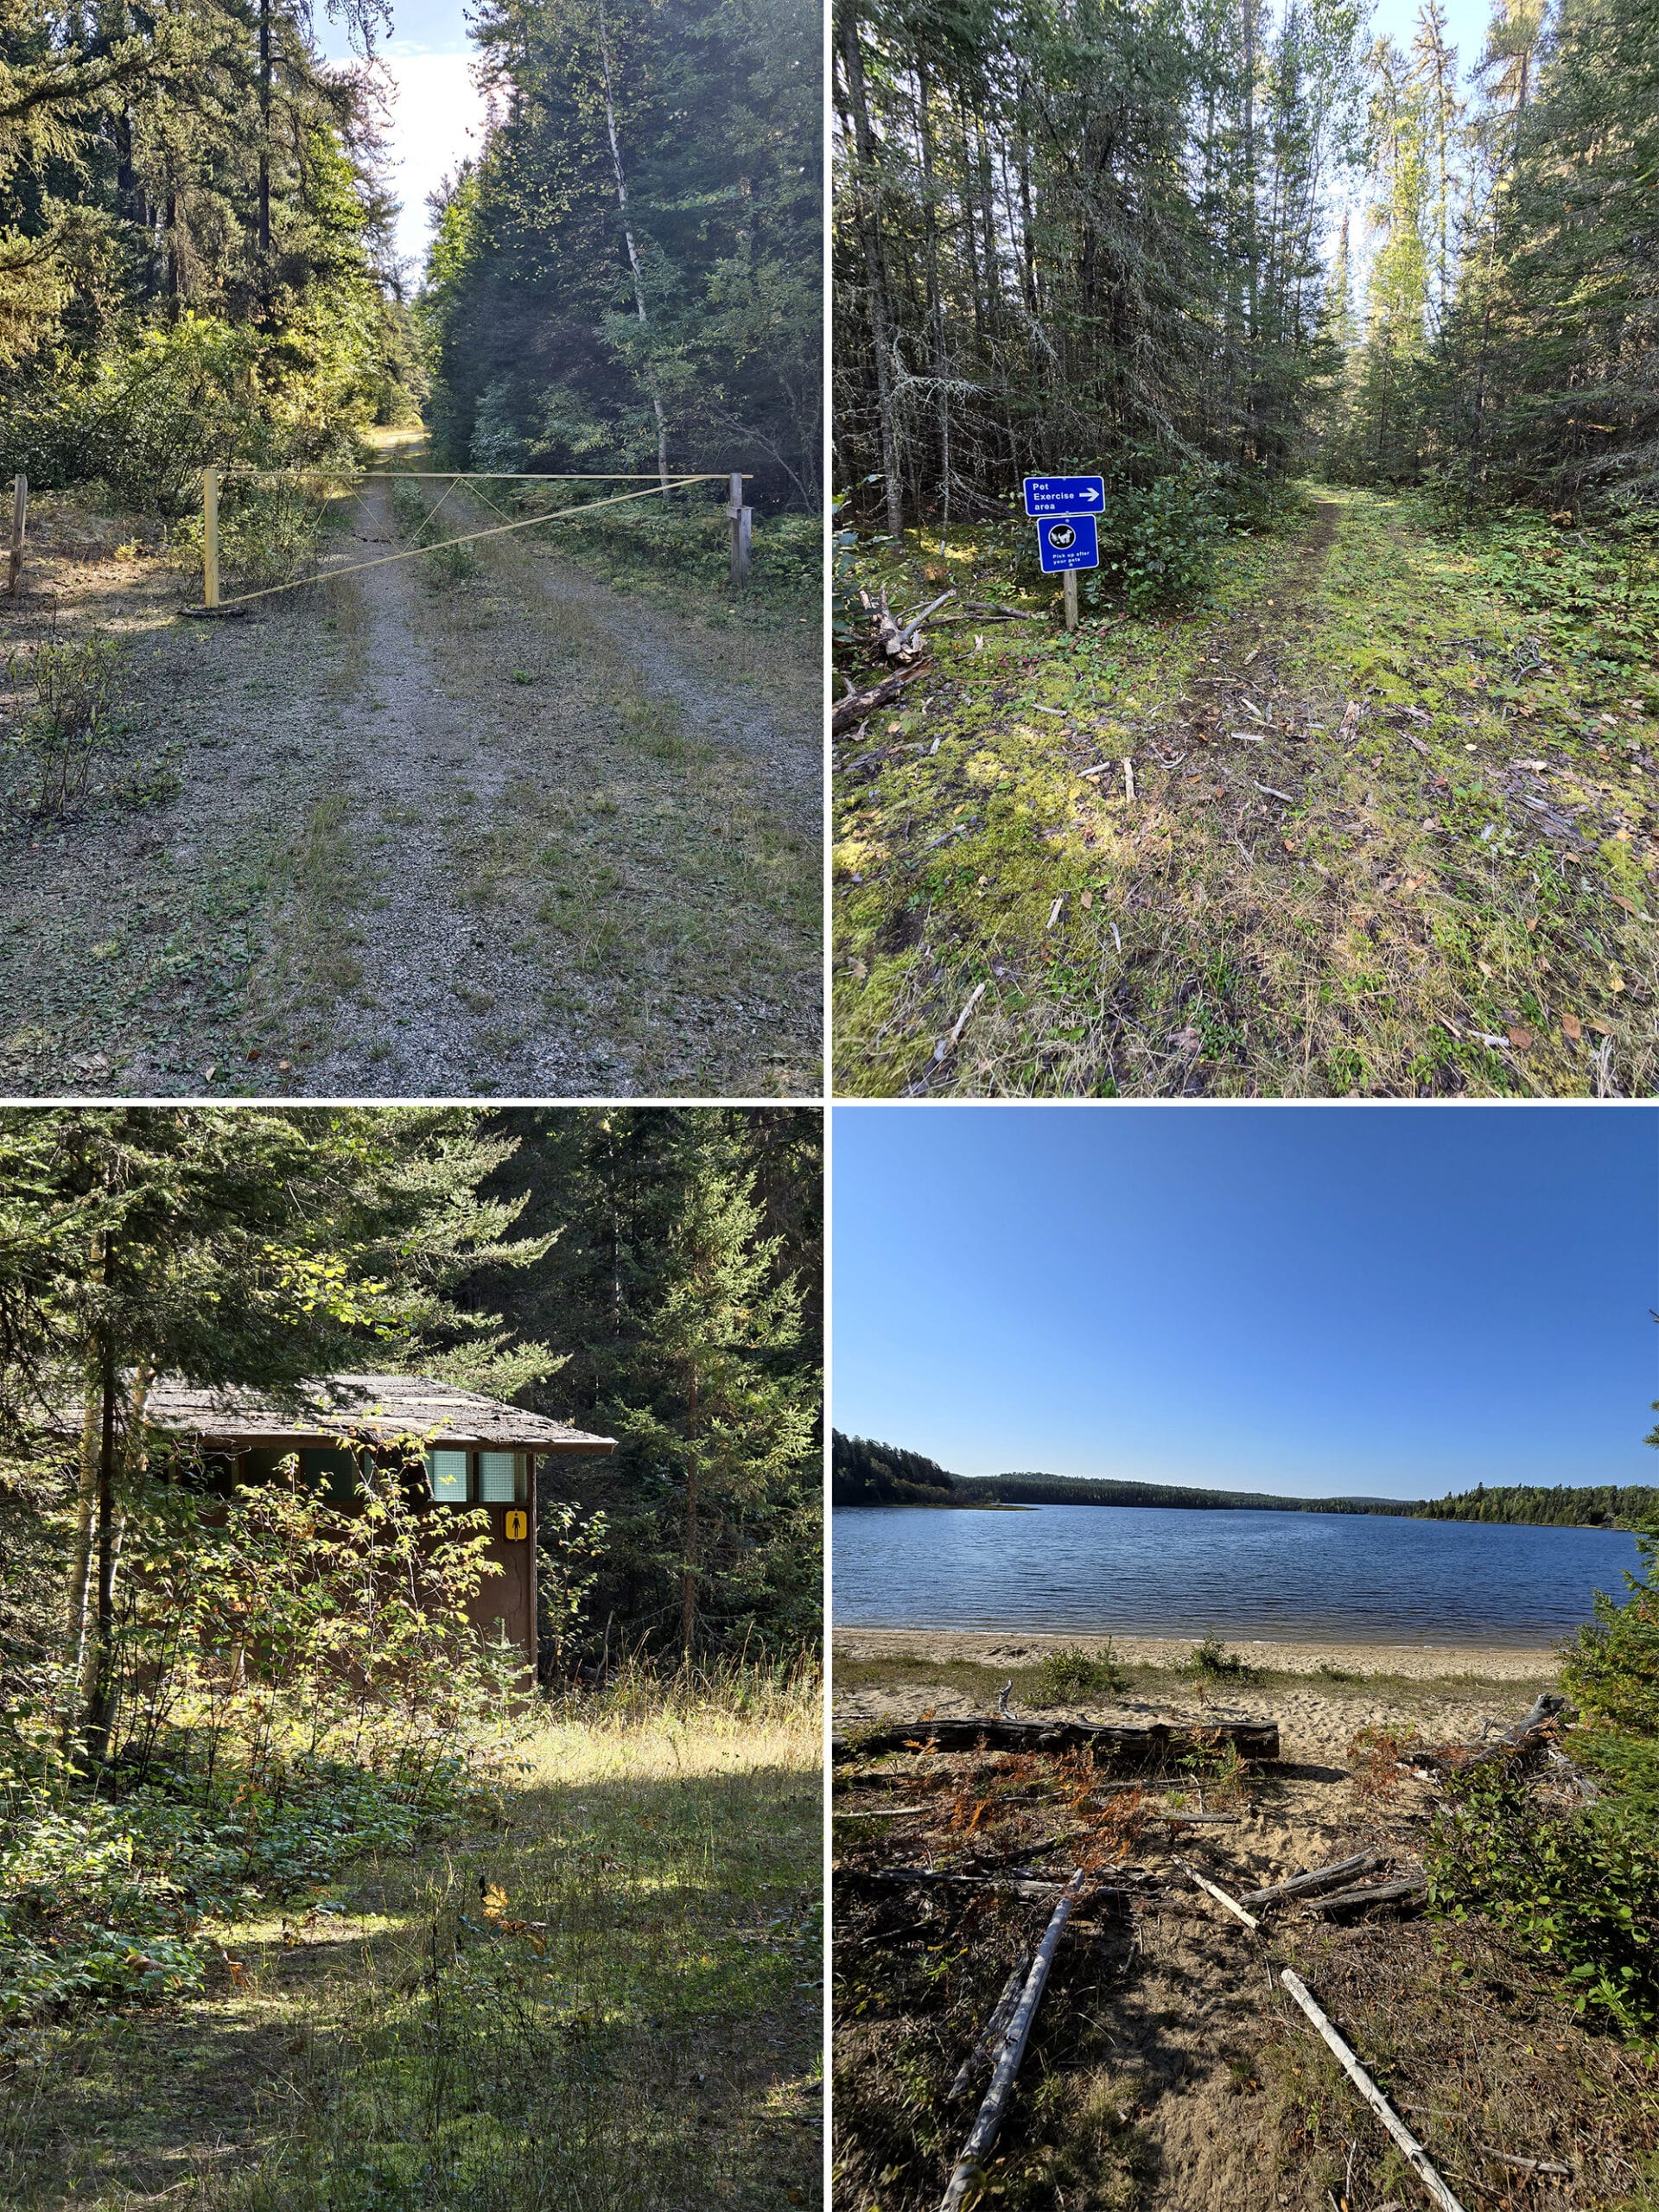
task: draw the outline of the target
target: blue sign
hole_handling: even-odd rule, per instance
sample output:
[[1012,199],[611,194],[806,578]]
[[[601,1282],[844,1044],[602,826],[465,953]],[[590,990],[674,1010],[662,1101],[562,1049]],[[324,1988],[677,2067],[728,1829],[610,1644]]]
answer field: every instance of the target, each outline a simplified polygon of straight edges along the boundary
[[1027,476],[1023,480],[1026,513],[1028,517],[1097,515],[1103,511],[1104,490],[1103,479],[1099,476]]
[[1098,557],[1096,522],[1092,515],[1044,519],[1038,524],[1041,566],[1045,574],[1098,567]]

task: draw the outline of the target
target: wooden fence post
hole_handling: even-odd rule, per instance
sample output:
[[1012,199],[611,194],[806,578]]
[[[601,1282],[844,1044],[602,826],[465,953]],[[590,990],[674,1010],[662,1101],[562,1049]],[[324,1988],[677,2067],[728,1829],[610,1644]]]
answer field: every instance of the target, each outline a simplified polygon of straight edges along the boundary
[[1078,624],[1078,592],[1077,571],[1066,570],[1063,577],[1065,626],[1068,631],[1075,631]]
[[747,583],[750,563],[752,511],[744,502],[743,479],[741,472],[730,473],[728,505],[726,512],[730,521],[730,582],[734,589]]
[[8,587],[10,594],[14,600],[21,596],[22,577],[27,508],[27,477],[20,473],[14,479]]
[[219,602],[219,471],[213,467],[203,470],[204,565],[205,606],[216,608]]

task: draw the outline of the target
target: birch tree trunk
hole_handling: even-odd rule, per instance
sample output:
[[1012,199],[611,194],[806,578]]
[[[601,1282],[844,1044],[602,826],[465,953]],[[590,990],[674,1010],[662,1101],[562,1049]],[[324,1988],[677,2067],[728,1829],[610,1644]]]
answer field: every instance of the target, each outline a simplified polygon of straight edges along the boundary
[[[643,333],[650,330],[641,264],[631,224],[626,175],[621,156],[614,109],[607,28],[602,0],[598,16],[607,133],[624,238],[631,272],[637,315]],[[668,484],[668,434],[666,416],[656,368],[647,357],[644,373],[655,417],[659,481],[665,491]]]

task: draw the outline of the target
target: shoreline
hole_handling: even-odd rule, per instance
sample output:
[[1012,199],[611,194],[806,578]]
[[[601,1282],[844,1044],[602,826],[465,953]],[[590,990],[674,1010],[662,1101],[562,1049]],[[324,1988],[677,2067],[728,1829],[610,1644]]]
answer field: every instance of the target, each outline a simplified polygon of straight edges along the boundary
[[[1465,1639],[1433,1643],[1384,1642],[1332,1636],[1257,1639],[1238,1635],[1221,1637],[1254,1667],[1281,1673],[1316,1676],[1322,1667],[1425,1681],[1452,1676],[1475,1676],[1486,1681],[1531,1681],[1557,1675],[1559,1643],[1486,1643]],[[854,1627],[838,1624],[832,1630],[832,1657],[847,1662],[907,1659],[939,1664],[966,1663],[989,1666],[1037,1664],[1052,1649],[1071,1646],[1097,1653],[1108,1645],[1125,1665],[1170,1668],[1185,1660],[1200,1637],[1197,1631],[1178,1636],[1112,1635],[1058,1630]]]

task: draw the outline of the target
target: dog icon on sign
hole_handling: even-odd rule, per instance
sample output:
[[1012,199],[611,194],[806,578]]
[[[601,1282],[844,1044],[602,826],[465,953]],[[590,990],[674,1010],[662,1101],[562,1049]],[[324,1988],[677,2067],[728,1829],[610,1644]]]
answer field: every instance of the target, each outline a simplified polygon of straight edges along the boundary
[[505,1535],[507,1541],[523,1541],[528,1536],[528,1514],[522,1510],[509,1510],[505,1516]]

